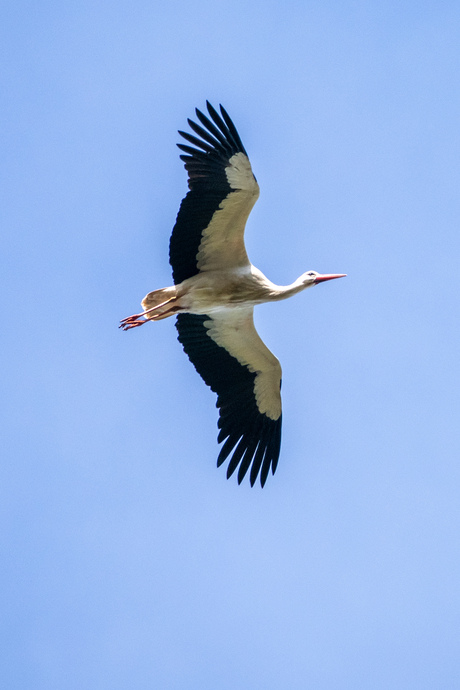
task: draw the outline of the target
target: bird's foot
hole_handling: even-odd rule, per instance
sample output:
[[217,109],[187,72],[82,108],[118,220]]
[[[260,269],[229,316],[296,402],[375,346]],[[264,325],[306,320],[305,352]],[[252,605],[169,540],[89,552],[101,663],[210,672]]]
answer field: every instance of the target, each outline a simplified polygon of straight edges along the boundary
[[147,323],[148,319],[144,319],[144,312],[132,315],[121,320],[119,327],[125,331],[142,325]]

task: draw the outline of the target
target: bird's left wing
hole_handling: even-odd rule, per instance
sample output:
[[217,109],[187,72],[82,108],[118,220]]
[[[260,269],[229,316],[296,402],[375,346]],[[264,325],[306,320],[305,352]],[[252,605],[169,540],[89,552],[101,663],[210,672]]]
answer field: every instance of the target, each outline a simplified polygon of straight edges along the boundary
[[195,135],[185,132],[178,132],[189,144],[177,144],[184,153],[181,157],[188,173],[189,192],[182,201],[170,241],[170,260],[175,285],[203,271],[229,269],[248,266],[249,262],[244,243],[244,229],[249,214],[259,195],[259,188],[252,171],[248,157],[235,126],[224,108],[220,105],[220,115],[207,101],[208,117],[197,109],[196,115],[201,124],[187,120]]
[[225,440],[217,460],[218,467],[231,455],[227,471],[227,478],[231,476],[239,464],[238,483],[242,481],[250,466],[250,481],[253,486],[259,473],[261,485],[265,484],[270,468],[275,472],[279,456],[281,437],[281,367],[278,360],[263,343],[254,326],[252,308],[241,310],[224,310],[208,315],[180,314],[177,319],[178,338],[189,358],[206,383],[217,395],[217,406],[220,410],[218,443]]

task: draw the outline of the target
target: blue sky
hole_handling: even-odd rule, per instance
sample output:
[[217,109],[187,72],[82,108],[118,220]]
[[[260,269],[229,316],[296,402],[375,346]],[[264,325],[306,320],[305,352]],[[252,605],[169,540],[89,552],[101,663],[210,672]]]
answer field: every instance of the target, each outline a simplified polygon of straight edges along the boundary
[[[2,681],[5,687],[50,690],[226,689],[304,690],[457,688],[460,671],[460,489],[458,261],[460,158],[460,8],[456,2],[186,2],[19,2],[2,4],[1,175],[3,350],[2,475],[0,485],[2,564]],[[171,283],[167,243],[187,180],[176,150],[177,132],[206,100],[224,104],[237,125],[262,190],[248,223],[247,246],[252,262],[277,284],[289,283],[306,270],[348,273],[348,277],[256,311],[256,326],[283,366],[284,427],[279,469],[263,489],[230,481],[216,467],[216,402],[181,351],[172,319],[124,334],[116,328],[120,319],[136,311],[146,292]]]

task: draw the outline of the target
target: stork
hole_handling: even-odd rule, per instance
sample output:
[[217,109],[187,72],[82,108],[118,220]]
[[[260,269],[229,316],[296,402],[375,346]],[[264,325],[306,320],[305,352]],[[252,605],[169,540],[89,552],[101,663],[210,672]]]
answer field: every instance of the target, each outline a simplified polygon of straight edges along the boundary
[[253,322],[253,308],[258,304],[285,299],[315,285],[341,277],[346,274],[322,274],[309,270],[288,286],[277,286],[249,262],[244,243],[244,231],[248,216],[259,195],[259,186],[253,174],[249,159],[236,128],[225,109],[220,105],[220,114],[207,102],[208,117],[196,108],[198,123],[187,119],[193,133],[178,131],[188,144],[178,144],[188,175],[189,191],[181,203],[170,241],[170,261],[175,285],[149,292],[142,301],[143,312],[122,319],[119,327],[126,331],[146,323],[177,315],[178,340],[203,380],[217,395],[219,443],[224,442],[217,459],[218,467],[228,458],[227,479],[239,468],[237,477],[240,484],[250,468],[250,485],[254,485],[258,476],[263,488],[270,470],[275,473],[280,453],[281,433],[281,365],[259,336]]

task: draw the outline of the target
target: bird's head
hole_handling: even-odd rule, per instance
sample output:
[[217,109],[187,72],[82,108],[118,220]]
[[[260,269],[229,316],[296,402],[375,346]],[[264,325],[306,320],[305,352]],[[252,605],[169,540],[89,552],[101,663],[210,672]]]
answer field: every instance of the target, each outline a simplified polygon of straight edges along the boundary
[[315,271],[310,271],[303,273],[299,280],[305,288],[330,280],[346,276],[346,274],[321,274]]

